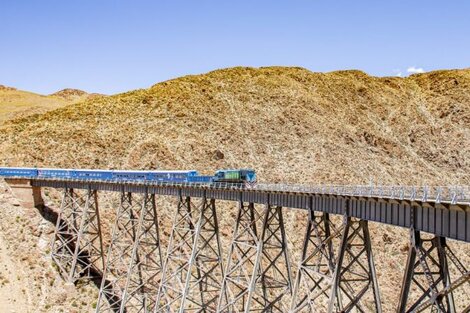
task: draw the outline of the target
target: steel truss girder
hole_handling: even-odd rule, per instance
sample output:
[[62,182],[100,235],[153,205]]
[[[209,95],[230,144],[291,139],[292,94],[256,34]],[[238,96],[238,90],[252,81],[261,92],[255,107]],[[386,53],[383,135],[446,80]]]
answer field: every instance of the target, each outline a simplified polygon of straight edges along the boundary
[[162,265],[158,221],[154,194],[147,193],[140,195],[122,192],[120,205],[118,209],[106,261],[106,265],[101,285],[96,312],[151,312],[155,305],[155,296],[158,289],[161,273]]
[[380,296],[377,278],[374,265],[368,223],[366,220],[357,220],[345,215],[343,221],[343,233],[336,263],[328,308],[328,312],[349,312],[354,309],[360,312],[365,312],[364,306],[361,302],[369,290],[372,291],[374,302],[374,312],[382,312]]
[[192,202],[190,197],[183,198],[180,194],[169,243],[168,250],[164,266],[162,279],[158,293],[155,312],[215,312],[220,290],[220,283],[223,277],[222,256],[215,202],[215,199],[207,199],[204,195],[200,204],[196,205]]
[[[420,232],[411,228],[410,233],[411,243],[408,256],[398,309],[398,312],[422,312],[429,308],[431,312],[453,313],[457,312],[455,306],[453,294],[454,290],[464,284],[470,284],[470,272],[447,245],[444,237],[435,236],[429,239],[423,239]],[[413,302],[409,302],[409,293],[412,285],[415,285],[421,293],[418,299]],[[460,276],[452,282],[449,269],[449,265],[453,265]],[[470,305],[467,309],[470,311]]]
[[[290,312],[322,312],[326,311],[330,296],[330,289],[332,284],[335,267],[335,258],[333,246],[333,240],[341,237],[342,228],[337,229],[330,220],[328,213],[316,212],[310,209],[309,214],[309,219],[304,240],[301,260],[296,277]],[[339,308],[341,304],[339,300],[337,304]]]
[[[253,203],[246,204],[240,201],[236,225],[229,253],[218,306],[218,312],[252,312],[256,311],[267,312],[286,312],[288,309],[287,296],[291,296],[292,288],[291,270],[281,207],[266,205],[260,214],[256,209]],[[262,222],[261,234],[258,233],[257,227],[258,222]]]
[[65,188],[55,229],[54,238],[52,242],[51,257],[57,266],[62,277],[69,283],[74,283],[80,279],[85,279],[96,278],[98,272],[104,268],[103,250],[97,194],[96,190],[88,190],[80,192],[70,188]]

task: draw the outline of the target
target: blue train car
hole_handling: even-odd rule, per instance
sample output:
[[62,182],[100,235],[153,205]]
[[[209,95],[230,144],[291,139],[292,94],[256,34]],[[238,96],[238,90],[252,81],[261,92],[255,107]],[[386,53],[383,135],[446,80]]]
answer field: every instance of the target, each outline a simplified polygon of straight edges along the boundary
[[28,177],[28,178],[32,177],[36,177],[38,174],[38,170],[35,168],[16,168],[4,167],[0,167],[0,176],[7,177]]
[[86,169],[82,170],[80,169],[76,169],[78,170],[73,170],[72,174],[74,178],[79,179],[86,179],[105,180],[109,180],[113,179],[112,171],[108,170],[94,170]]
[[41,168],[39,169],[38,170],[38,177],[43,178],[70,178],[68,179],[74,178],[74,170],[72,169],[65,169],[45,168]]
[[193,179],[194,179],[199,176],[198,172],[194,170],[191,170],[187,171],[153,171],[149,172],[150,178],[149,176],[149,180],[155,181],[168,182],[174,182],[178,183],[189,182]]
[[197,171],[131,171],[112,171],[112,179],[117,180],[125,180],[148,181],[175,182],[188,182],[190,177],[199,176]]
[[113,180],[133,181],[132,180],[138,181],[151,180],[148,178],[152,177],[148,171],[126,170],[121,170],[119,171],[112,171],[111,174]]
[[199,175],[201,176],[192,176],[188,177],[188,182],[193,183],[212,183],[214,179],[214,177],[212,176],[205,176]]

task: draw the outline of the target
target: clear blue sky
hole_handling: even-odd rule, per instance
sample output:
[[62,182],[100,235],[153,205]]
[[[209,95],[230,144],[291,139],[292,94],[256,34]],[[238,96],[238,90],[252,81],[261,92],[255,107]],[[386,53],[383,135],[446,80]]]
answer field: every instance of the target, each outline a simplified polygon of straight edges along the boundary
[[204,1],[168,1],[55,0],[0,0],[0,84],[45,94],[69,87],[110,94],[149,86],[155,83],[183,75],[201,73],[220,68],[236,66],[265,66],[276,65],[305,67],[313,71],[329,71],[341,69],[359,69],[373,75],[385,76],[398,74],[407,75],[407,68],[427,70],[470,67],[470,1],[423,1],[324,1],[316,0],[294,1]]

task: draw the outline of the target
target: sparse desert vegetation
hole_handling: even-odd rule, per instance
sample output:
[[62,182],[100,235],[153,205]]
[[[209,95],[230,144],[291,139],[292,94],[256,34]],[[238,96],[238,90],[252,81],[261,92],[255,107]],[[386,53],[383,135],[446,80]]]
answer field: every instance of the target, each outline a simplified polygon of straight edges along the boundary
[[204,75],[188,76],[154,85],[150,88],[133,91],[108,97],[98,97],[43,114],[10,121],[0,128],[0,165],[142,169],[163,168],[192,168],[209,173],[217,168],[236,167],[254,167],[258,172],[261,180],[274,182],[335,183],[369,183],[371,179],[380,184],[470,184],[468,156],[470,136],[470,70],[437,71],[404,78],[392,77],[376,78],[359,71],[343,71],[327,73],[314,73],[301,68],[272,67],[268,68],[233,68],[215,71]]
[[[373,77],[359,71],[343,71],[327,73],[314,73],[301,68],[270,67],[266,68],[238,68],[220,70],[201,75],[183,77],[157,84],[151,87],[107,97],[94,97],[44,113],[9,119],[0,126],[0,164],[4,166],[22,166],[88,168],[153,169],[195,169],[208,174],[219,168],[255,167],[261,181],[315,184],[384,184],[443,185],[470,184],[470,69],[441,71],[413,75],[407,78],[389,77]],[[4,196],[1,209],[2,226],[0,234],[11,250],[21,240],[20,247],[37,253],[41,269],[35,264],[29,273],[39,273],[35,283],[20,284],[28,296],[27,310],[36,304],[61,306],[44,296],[58,292],[64,284],[57,279],[45,252],[47,245],[38,245],[38,239],[31,239],[41,223],[41,217],[30,212],[35,217],[25,222],[21,209],[12,204],[13,199]],[[397,302],[397,287],[401,282],[407,248],[408,231],[374,223],[371,230],[382,293],[391,295],[384,298],[384,312],[392,312]],[[293,258],[296,265],[306,215],[289,213],[286,219],[290,224],[288,233],[294,247]],[[90,290],[73,296],[67,305],[80,306],[82,297],[90,307],[95,300],[96,292],[90,285]],[[232,220],[231,212],[224,212],[221,221],[225,241],[230,237]],[[168,206],[162,217],[162,225],[168,227],[173,207]],[[10,258],[12,263],[29,264],[19,251]],[[470,247],[456,244],[460,255],[468,260]],[[16,280],[5,276],[10,285]],[[112,211],[106,217],[112,221]],[[52,228],[48,224],[48,237]],[[6,281],[2,275],[0,285]],[[31,280],[35,276],[25,275]]]

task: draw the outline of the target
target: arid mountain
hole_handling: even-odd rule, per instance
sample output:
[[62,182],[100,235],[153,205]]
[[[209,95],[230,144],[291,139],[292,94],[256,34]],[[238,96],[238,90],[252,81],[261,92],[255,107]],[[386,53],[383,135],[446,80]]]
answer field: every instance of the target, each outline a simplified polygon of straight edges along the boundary
[[5,85],[0,85],[0,91],[13,91],[17,90],[17,89],[13,87],[3,86]]
[[[470,69],[429,72],[405,78],[391,77],[372,77],[360,71],[343,71],[327,73],[314,73],[301,68],[270,67],[266,68],[231,68],[194,76],[188,76],[157,84],[152,87],[107,97],[96,97],[48,112],[8,121],[0,126],[0,165],[58,167],[144,169],[196,169],[208,175],[219,168],[242,167],[256,168],[260,181],[320,184],[360,184],[373,182],[377,184],[470,184]],[[0,254],[0,264],[14,269],[4,275],[0,290],[0,304],[26,311],[55,312],[93,312],[97,290],[93,285],[78,286],[75,292],[65,291],[63,282],[52,268],[47,246],[54,226],[35,212],[28,211],[14,203],[10,193],[0,196],[0,237],[6,247]],[[372,242],[385,313],[395,311],[408,248],[408,230],[371,222]],[[306,221],[306,212],[286,210],[287,232],[292,254],[292,264],[297,265]],[[227,247],[233,230],[234,209],[224,209],[219,210],[223,247]],[[174,206],[166,204],[159,198],[163,247],[167,243]],[[114,212],[105,208],[102,217],[106,227],[108,240]],[[452,243],[463,260],[470,255],[469,245]],[[27,296],[19,304],[10,293],[10,284]],[[58,196],[49,191],[45,195],[50,207],[56,210]],[[467,288],[456,295],[456,302],[466,297]],[[22,254],[28,254],[30,258],[22,259]]]
[[194,168],[207,173],[223,167],[254,167],[258,172],[261,180],[315,183],[369,183],[371,179],[378,183],[429,184],[449,184],[470,183],[470,128],[470,70],[437,71],[404,78],[391,77],[377,78],[358,71],[343,71],[327,73],[315,73],[299,68],[270,67],[266,68],[233,68],[215,71],[204,75],[188,76],[158,84],[148,89],[137,90],[109,97],[93,98],[79,104],[9,123],[1,129],[0,163],[6,165],[111,168]]
[[88,94],[86,92],[78,89],[67,88],[62,90],[61,90],[50,95],[51,96],[56,96],[65,98],[74,97],[81,97]]
[[0,85],[0,124],[7,120],[29,116],[35,114],[39,114],[65,106],[69,104],[76,103],[92,97],[96,97],[96,94],[89,94],[81,90],[69,89],[65,89],[56,93],[47,96],[25,91],[19,90],[15,88]]
[[75,103],[86,99],[99,97],[105,95],[94,93],[90,94],[84,91],[77,89],[65,88],[67,89],[64,89],[49,95],[51,97],[56,97],[64,99],[67,101]]

